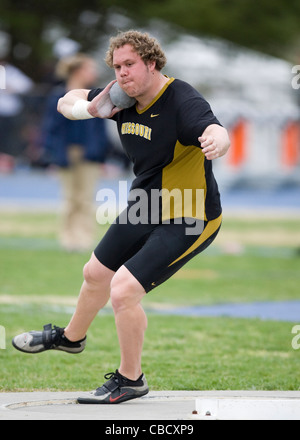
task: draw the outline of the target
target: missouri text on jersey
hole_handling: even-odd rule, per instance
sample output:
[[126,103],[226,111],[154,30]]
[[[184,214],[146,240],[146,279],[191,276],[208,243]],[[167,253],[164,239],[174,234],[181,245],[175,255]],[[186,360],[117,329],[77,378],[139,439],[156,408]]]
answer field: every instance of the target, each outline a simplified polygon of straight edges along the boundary
[[151,139],[152,129],[149,127],[142,124],[131,122],[127,122],[122,124],[121,133],[122,135],[129,134],[139,136],[151,141]]

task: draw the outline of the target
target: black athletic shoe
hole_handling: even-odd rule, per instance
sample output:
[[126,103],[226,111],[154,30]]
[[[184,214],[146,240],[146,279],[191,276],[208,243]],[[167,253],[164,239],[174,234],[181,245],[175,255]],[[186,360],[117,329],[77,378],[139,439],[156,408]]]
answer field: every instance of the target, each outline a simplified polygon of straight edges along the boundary
[[12,345],[18,350],[22,352],[31,354],[40,353],[47,350],[56,350],[63,351],[74,354],[80,353],[84,350],[86,343],[86,336],[82,341],[73,342],[69,341],[64,335],[64,328],[60,328],[56,326],[52,327],[52,323],[44,326],[44,331],[32,331],[18,335],[12,341]]
[[146,395],[149,391],[148,384],[143,373],[137,381],[132,381],[122,376],[117,369],[115,373],[109,373],[104,376],[108,381],[102,386],[91,392],[85,396],[80,397],[76,400],[80,404],[117,404]]

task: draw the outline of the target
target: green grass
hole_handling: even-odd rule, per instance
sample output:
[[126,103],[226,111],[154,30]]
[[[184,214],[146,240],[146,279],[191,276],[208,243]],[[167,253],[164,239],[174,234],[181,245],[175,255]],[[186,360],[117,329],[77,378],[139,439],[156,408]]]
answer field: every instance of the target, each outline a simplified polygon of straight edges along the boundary
[[[152,390],[178,389],[187,390],[266,389],[299,390],[299,353],[291,348],[291,323],[241,319],[219,318],[195,318],[149,315],[149,325],[146,335],[143,358],[143,366]],[[9,344],[6,350],[0,350],[1,372],[0,391],[45,390],[87,390],[99,385],[103,379],[103,374],[113,370],[118,366],[119,356],[113,316],[100,314],[93,323],[89,333],[87,350],[79,356],[56,352],[48,352],[37,355],[27,355],[14,350]],[[40,328],[44,324],[53,320],[54,313],[38,307],[25,308],[25,310],[5,306],[1,309],[0,320],[5,322],[7,330],[7,344],[12,336],[26,328]],[[58,325],[64,325],[69,315],[56,312],[55,321]]]
[[[101,384],[104,374],[118,367],[119,351],[113,316],[109,308],[99,314],[90,328],[87,349],[83,354],[73,356],[57,352],[49,352],[34,356],[22,354],[11,347],[10,340],[14,335],[25,330],[38,329],[49,322],[62,326],[66,325],[73,311],[68,302],[76,299],[82,280],[82,268],[90,254],[68,254],[60,249],[56,239],[57,217],[47,214],[1,214],[0,232],[0,324],[6,328],[7,349],[0,351],[1,372],[0,391],[41,390],[89,390]],[[234,389],[299,390],[299,351],[292,349],[292,326],[297,323],[226,318],[196,318],[149,314],[143,357],[143,366],[152,390],[177,389],[197,390],[222,389]],[[255,221],[249,220],[226,220],[219,238],[206,252],[192,260],[177,276],[155,290],[145,298],[144,305],[149,308],[153,305],[199,305],[226,302],[244,302],[273,300],[299,299],[300,272],[296,220]],[[228,238],[250,237],[251,231],[260,232],[265,238],[264,243],[260,245],[248,239],[237,254],[226,253]],[[289,245],[274,244],[274,239],[281,230]],[[105,227],[100,227],[99,236],[105,232]]]
[[[179,304],[213,304],[217,302],[240,302],[274,300],[295,299],[299,298],[299,285],[300,281],[299,258],[295,256],[278,255],[265,257],[258,252],[248,251],[243,255],[223,255],[216,246],[192,260],[179,274],[165,284],[156,289],[145,299],[145,303],[152,302]],[[30,300],[30,296],[54,295],[59,296],[77,296],[83,279],[82,268],[89,258],[90,254],[68,254],[56,248],[40,249],[32,241],[30,246],[19,249],[11,248],[0,248],[1,270],[1,295],[23,296]]]
[[[202,304],[210,304],[226,302],[240,302],[295,299],[299,299],[299,285],[300,281],[299,258],[271,257],[267,258],[258,254],[253,256],[250,252],[242,256],[237,256],[212,254],[208,253],[200,255],[190,262],[182,272],[182,279],[172,278],[166,285],[159,288],[154,292],[152,299],[175,303]],[[189,272],[194,274],[193,270],[199,270],[199,279],[189,279]],[[187,278],[183,278],[186,270]]]

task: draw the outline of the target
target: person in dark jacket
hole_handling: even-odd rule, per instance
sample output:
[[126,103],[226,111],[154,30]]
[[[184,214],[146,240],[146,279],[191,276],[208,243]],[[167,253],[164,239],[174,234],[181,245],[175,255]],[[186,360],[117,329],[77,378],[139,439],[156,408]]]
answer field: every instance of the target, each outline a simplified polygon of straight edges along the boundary
[[57,112],[57,103],[60,97],[64,96],[66,92],[75,89],[89,88],[99,79],[95,61],[85,54],[78,54],[60,60],[56,68],[56,73],[59,78],[65,81],[65,86],[56,86],[48,98],[43,123],[43,146],[47,162],[57,166],[63,190],[63,206],[60,239],[63,248],[70,251],[83,251],[91,249],[94,243],[96,222],[94,210],[95,190],[96,183],[100,176],[100,168],[99,164],[104,162],[110,147],[110,142],[106,128],[106,121],[99,119],[95,119],[80,121],[70,121]]

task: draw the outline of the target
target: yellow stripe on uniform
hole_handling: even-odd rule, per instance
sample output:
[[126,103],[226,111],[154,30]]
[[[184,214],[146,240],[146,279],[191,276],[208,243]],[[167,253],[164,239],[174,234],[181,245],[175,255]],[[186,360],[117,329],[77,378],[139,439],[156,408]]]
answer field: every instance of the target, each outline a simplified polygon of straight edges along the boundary
[[201,235],[200,236],[190,248],[183,254],[168,266],[169,267],[176,263],[182,259],[184,258],[195,250],[208,239],[217,231],[220,226],[222,222],[222,215],[221,215],[216,219],[212,220],[208,222]]
[[[172,77],[173,78],[169,78],[169,80],[161,90],[158,94],[146,107],[141,110],[138,109],[136,105],[136,110],[138,114],[142,114],[146,112],[163,94],[165,91],[169,86],[169,85],[176,79]],[[164,75],[167,79],[169,77],[165,75]]]
[[[175,218],[192,217],[202,220],[207,220],[205,210],[205,201],[207,190],[204,165],[205,157],[201,149],[196,146],[183,146],[178,140],[175,146],[173,159],[171,163],[164,168],[162,174],[162,189],[169,190],[162,194],[162,221]],[[170,195],[174,189],[180,191],[181,195],[180,204],[176,203],[176,198],[173,206],[170,207]],[[185,190],[188,190],[192,196],[190,202],[186,207],[182,202],[185,194]],[[199,190],[202,190],[202,195],[199,199]]]

